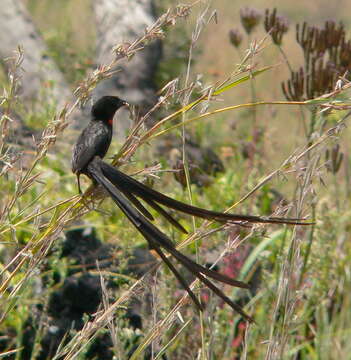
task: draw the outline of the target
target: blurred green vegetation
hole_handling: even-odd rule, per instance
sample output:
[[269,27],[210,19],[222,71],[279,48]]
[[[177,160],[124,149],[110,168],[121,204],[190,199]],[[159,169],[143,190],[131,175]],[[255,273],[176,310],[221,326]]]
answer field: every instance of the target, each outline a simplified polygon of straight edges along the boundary
[[90,2],[85,0],[75,0],[77,1],[66,0],[55,2],[48,0],[26,0],[28,9],[33,17],[34,22],[41,33],[48,47],[48,56],[53,58],[63,73],[70,84],[75,85],[86,76],[87,70],[92,69],[94,65],[96,34],[94,16]]

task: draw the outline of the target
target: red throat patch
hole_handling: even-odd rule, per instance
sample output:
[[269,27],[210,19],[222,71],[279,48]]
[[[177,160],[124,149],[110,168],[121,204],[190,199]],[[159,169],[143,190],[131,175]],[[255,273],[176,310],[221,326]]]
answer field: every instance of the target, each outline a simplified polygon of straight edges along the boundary
[[108,124],[112,126],[113,124],[113,118],[112,118],[108,120]]

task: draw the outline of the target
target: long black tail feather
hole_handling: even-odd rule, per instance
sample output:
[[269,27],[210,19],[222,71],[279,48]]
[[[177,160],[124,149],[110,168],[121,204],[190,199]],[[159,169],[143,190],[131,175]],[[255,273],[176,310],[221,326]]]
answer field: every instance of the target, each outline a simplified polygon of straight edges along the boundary
[[154,220],[154,217],[152,215],[143,205],[132,193],[126,191],[122,191],[122,192],[133,204],[146,218],[152,221]]
[[[149,243],[150,248],[154,249],[169,268],[188,293],[195,304],[200,310],[203,308],[201,304],[187,284],[185,280],[162,251],[161,247],[171,254],[174,258],[205,285],[221,298],[236,311],[249,321],[254,321],[243,311],[240,306],[231,301],[224,293],[209,280],[204,275],[220,282],[243,288],[248,288],[248,284],[238,281],[200,265],[190,259],[178,251],[174,246],[170,239],[156,227],[141,213],[134,208],[123,195],[127,188],[126,184],[117,187],[103,172],[103,164],[105,164],[100,158],[96,157],[88,166],[86,173],[106,190],[113,200],[137,229]],[[132,193],[136,194],[133,190]]]
[[146,202],[160,214],[170,223],[175,227],[182,232],[186,234],[188,233],[186,229],[176,220],[166,211],[159,205],[157,203],[150,199],[149,198]]
[[226,213],[218,212],[204,209],[190,205],[184,203],[173,199],[148,187],[108,164],[102,161],[101,162],[101,169],[104,176],[116,187],[123,192],[129,192],[142,199],[151,206],[154,207],[152,204],[156,202],[160,204],[178,211],[201,218],[221,222],[234,222],[243,221],[251,223],[265,223],[278,224],[301,225],[310,225],[312,224],[301,219],[291,218],[267,217]]
[[168,267],[170,269],[177,279],[187,292],[189,296],[200,311],[204,311],[204,310],[203,306],[199,300],[195,295],[188,285],[188,284],[178,271],[173,265],[168,258],[157,245],[156,247],[155,245],[154,249],[158,254],[163,261]]

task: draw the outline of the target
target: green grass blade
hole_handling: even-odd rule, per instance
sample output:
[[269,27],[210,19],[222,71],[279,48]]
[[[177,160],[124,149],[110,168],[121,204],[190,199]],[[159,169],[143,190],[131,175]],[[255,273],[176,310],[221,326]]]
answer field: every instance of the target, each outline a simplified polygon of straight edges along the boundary
[[223,86],[217,90],[213,92],[212,96],[213,95],[218,95],[240,84],[250,80],[251,79],[275,67],[277,65],[271,65],[273,66],[268,66],[253,72],[248,75],[245,76],[228,84]]
[[262,252],[270,245],[277,241],[280,237],[284,235],[286,231],[286,229],[282,229],[275,232],[268,238],[267,238],[261,242],[255,247],[246,260],[242,268],[239,277],[240,281],[241,280],[245,279],[250,270],[259,257]]

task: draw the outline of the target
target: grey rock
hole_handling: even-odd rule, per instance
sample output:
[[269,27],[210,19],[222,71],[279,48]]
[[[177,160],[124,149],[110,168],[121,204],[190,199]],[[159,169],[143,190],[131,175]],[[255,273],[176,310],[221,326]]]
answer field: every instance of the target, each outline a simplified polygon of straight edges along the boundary
[[21,1],[17,0],[1,0],[0,13],[0,37],[1,41],[0,52],[0,58],[3,59],[14,56],[14,52],[20,44],[24,50],[24,60],[22,66],[24,71],[22,76],[21,87],[22,98],[27,102],[38,99],[43,88],[46,88],[50,93],[51,97],[60,105],[61,105],[72,97],[71,92],[63,76],[52,59],[47,56],[47,48],[43,40],[39,34],[32,21],[30,16]]
[[[156,19],[154,8],[153,1],[149,0],[138,0],[134,1],[126,0],[96,0],[94,3],[94,10],[96,18],[97,36],[97,60],[98,64],[104,64],[108,63],[113,59],[112,48],[119,44],[127,42],[131,43],[143,34],[148,26],[152,25]],[[140,106],[140,113],[143,114],[156,102],[157,98],[153,81],[154,74],[157,68],[162,52],[160,41],[154,41],[133,57],[131,61],[123,60],[119,62],[116,68],[119,72],[114,76],[100,83],[94,91],[93,97],[96,99],[105,95],[117,95],[131,103]],[[126,129],[130,128],[127,111],[117,116],[120,120],[118,126],[118,133],[124,135]]]

